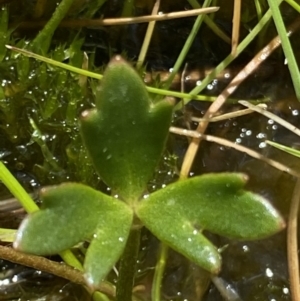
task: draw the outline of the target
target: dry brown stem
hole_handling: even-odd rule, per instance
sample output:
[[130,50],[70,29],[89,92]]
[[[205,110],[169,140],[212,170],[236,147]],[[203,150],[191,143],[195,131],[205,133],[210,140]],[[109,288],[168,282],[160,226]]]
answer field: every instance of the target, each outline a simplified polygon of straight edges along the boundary
[[[206,112],[204,116],[204,120],[201,122],[199,124],[196,131],[200,133],[204,133],[209,123],[208,120],[214,116],[226,101],[227,99],[247,77],[263,62],[269,57],[271,53],[281,45],[281,41],[279,36],[277,36],[269,42],[262,50],[258,52],[250,62],[239,72],[211,105]],[[193,138],[186,152],[181,171],[180,178],[187,178],[199,147],[202,138]],[[300,25],[300,19],[298,18],[292,25],[287,28],[288,35],[290,35],[296,31]]]
[[[164,21],[173,19],[180,18],[195,16],[202,14],[206,14],[218,11],[220,7],[211,7],[207,8],[203,8],[177,12],[173,12],[164,14],[153,15],[134,17],[118,18],[96,19],[74,19],[64,20],[60,23],[60,27],[65,27],[78,28],[82,27],[99,28],[106,26],[124,25],[142,23],[146,23],[152,21]],[[25,28],[31,28],[42,27],[49,21],[45,20],[29,22],[22,22],[20,27]]]
[[231,44],[232,46],[231,53],[234,57],[236,56],[236,52],[239,41],[240,22],[241,16],[241,0],[235,0],[234,3],[234,11],[233,20],[232,39]]
[[299,206],[300,194],[300,179],[298,176],[295,186],[292,197],[289,216],[288,220],[287,235],[287,243],[288,259],[288,263],[290,282],[290,289],[291,293],[292,301],[300,301],[300,289],[299,270],[298,247],[298,243],[297,226]]
[[[86,282],[82,272],[71,267],[63,263],[58,263],[43,257],[19,252],[9,247],[4,246],[0,245],[0,258],[19,264],[23,265],[39,270],[49,273],[68,280],[75,283],[80,284],[86,287]],[[114,297],[115,292],[110,285],[102,282],[99,286],[100,291]]]
[[279,170],[287,173],[293,176],[299,177],[300,173],[294,170],[279,162],[272,159],[270,159],[255,151],[244,146],[219,137],[209,135],[205,135],[200,133],[197,131],[188,130],[174,127],[170,127],[170,132],[181,135],[183,135],[197,139],[205,140],[209,142],[213,142],[221,145],[235,149],[241,152],[245,153],[254,158],[258,159]]

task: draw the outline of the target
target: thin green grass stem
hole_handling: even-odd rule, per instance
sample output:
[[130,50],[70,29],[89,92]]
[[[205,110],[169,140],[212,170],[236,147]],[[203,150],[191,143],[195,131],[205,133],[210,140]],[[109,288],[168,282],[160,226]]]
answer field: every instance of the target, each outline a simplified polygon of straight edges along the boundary
[[14,241],[16,233],[16,230],[14,229],[0,228],[0,240],[3,242],[7,242],[12,243]]
[[[150,21],[148,24],[147,29],[142,46],[138,57],[137,64],[137,69],[139,69],[144,63],[145,58],[150,44],[153,33],[155,27],[156,21]],[[152,11],[152,15],[156,15],[158,12],[160,4],[160,0],[156,0]]]
[[52,39],[52,37],[55,31],[62,20],[66,15],[68,12],[74,0],[62,0],[60,4],[57,7],[51,18],[39,33],[36,38],[32,41],[31,45],[31,49],[33,52],[42,53],[47,53],[48,50]]
[[300,151],[296,149],[294,149],[290,147],[277,143],[276,143],[272,141],[266,140],[266,143],[276,148],[292,155],[296,157],[300,158]]
[[[189,50],[192,45],[197,34],[204,19],[205,15],[199,15],[196,19],[196,20],[190,33],[176,61],[172,71],[168,78],[166,82],[164,83],[163,88],[168,89],[171,85],[174,78],[179,71],[186,57]],[[203,3],[203,8],[205,8],[209,6],[211,2],[211,0],[205,0],[204,5]]]
[[300,13],[300,7],[299,3],[295,2],[297,1],[291,0],[285,0],[285,2],[286,2],[292,7],[299,13]]
[[81,271],[83,271],[83,267],[79,260],[76,257],[71,250],[66,250],[59,253],[60,257],[62,258],[64,262],[73,267]]
[[258,39],[255,47],[255,52],[259,52],[264,46],[265,45],[266,37],[268,31],[268,27],[269,27],[271,23],[271,19],[270,18],[264,27],[260,32],[257,39]]
[[[243,52],[245,48],[249,45],[262,29],[265,25],[270,19],[272,15],[272,13],[270,9],[269,9],[258,23],[252,30],[243,40],[237,47],[236,53],[235,57],[230,54],[208,75],[203,79],[200,85],[195,87],[190,93],[191,94],[196,95],[206,88],[209,83],[222,71],[239,55]],[[191,100],[186,98],[175,107],[175,109],[179,109],[190,101]]]
[[[40,55],[30,52],[26,50],[6,45],[6,47],[29,57],[31,57],[44,62],[48,64],[62,68],[81,75],[100,80],[103,78],[103,75],[75,67],[68,64],[62,63]],[[211,102],[215,101],[216,97],[201,95],[194,95],[191,93],[183,93],[175,91],[168,90],[162,89],[146,86],[147,91],[159,95],[166,96],[170,96],[179,98],[196,99],[194,100],[207,101]],[[237,101],[232,99],[232,103]]]
[[277,1],[272,0],[268,0],[269,5],[272,12],[274,22],[279,35],[281,40],[283,50],[285,55],[292,80],[294,87],[297,99],[300,101],[300,74],[297,62],[295,57],[293,51],[289,38],[289,37],[291,33],[286,31],[286,27],[285,27],[279,7],[279,2]]
[[239,55],[243,52],[248,45],[249,45],[262,29],[265,25],[270,19],[272,15],[271,10],[268,10],[262,18],[258,23],[244,39],[239,44],[237,48],[236,57],[235,57],[230,54],[215,68],[213,72],[212,72],[205,78],[203,80],[200,85],[194,88],[191,92],[191,93],[196,94],[200,93],[203,89],[205,89],[208,84],[222,71]]
[[104,294],[98,291],[97,291],[93,294],[92,299],[93,297],[93,301],[110,301],[111,299]]
[[29,121],[34,131],[32,135],[32,140],[37,143],[40,147],[43,155],[45,159],[49,164],[54,171],[62,171],[62,169],[59,165],[55,160],[53,155],[49,149],[43,138],[43,136],[41,132],[35,123],[33,119],[29,118]]
[[161,243],[160,248],[159,258],[156,265],[155,270],[155,272],[153,281],[152,292],[151,290],[152,301],[161,301],[161,288],[162,284],[163,276],[165,269],[168,253],[168,246],[163,243]]
[[[160,89],[152,87],[146,86],[147,91],[151,93],[158,94],[156,95],[170,96],[178,98],[184,98],[186,94],[190,100],[193,99],[197,100],[202,101],[214,102],[216,99],[216,97],[212,96],[199,95],[195,95],[191,94],[178,92],[170,90],[164,89]],[[230,99],[234,102],[236,102],[236,100]]]
[[[212,5],[213,7],[217,7],[218,5],[218,0],[212,0],[211,6]],[[215,14],[216,13],[212,13],[209,15],[209,19],[213,22],[214,22]]]
[[19,183],[2,162],[0,160],[0,179],[3,183],[9,190],[20,202],[23,207],[26,211],[26,212],[31,213],[39,210],[39,208],[22,186]]
[[132,301],[132,292],[133,288],[137,262],[139,249],[141,230],[140,228],[136,229],[132,229],[129,235],[126,246],[121,258],[119,269],[119,274],[116,289],[116,301]]
[[85,18],[92,18],[95,14],[98,10],[99,11],[102,6],[107,0],[97,0],[95,1],[89,2],[88,7],[88,9],[86,13],[85,14]]
[[31,57],[35,59],[57,67],[65,69],[83,76],[91,77],[92,78],[101,80],[103,77],[103,75],[89,71],[88,71],[84,69],[78,68],[68,64],[60,62],[44,56],[28,51],[24,49],[18,48],[12,46],[6,45],[7,48],[22,54],[28,57]]
[[121,17],[129,17],[133,15],[133,7],[134,1],[132,0],[125,0],[123,5],[122,14],[121,12]]
[[[89,71],[72,66],[68,64],[62,63],[46,57],[30,52],[26,50],[6,45],[7,48],[20,53],[26,56],[31,57],[44,62],[51,65],[68,70],[72,72],[95,79],[101,80],[104,76],[101,74]],[[217,97],[213,96],[199,95],[195,94],[191,91],[190,93],[184,93],[165,89],[161,89],[153,87],[145,86],[148,92],[151,93],[164,96],[169,96],[186,100],[186,102],[192,99],[201,101],[214,102]],[[261,99],[257,100],[253,100],[253,103],[260,102],[268,102],[268,99]],[[228,103],[235,103],[238,101],[235,99],[228,98]],[[217,73],[214,72],[212,78],[227,66],[219,69]]]
[[8,12],[8,8],[6,7],[2,7],[0,14],[0,61],[1,63],[6,54],[6,50],[4,45],[8,42],[11,32],[11,30],[8,30],[8,21],[9,17]]
[[260,0],[254,0],[254,2],[256,9],[258,21],[260,21],[262,17],[263,11]]
[[[231,44],[231,38],[226,35],[214,22],[209,16],[205,15],[204,17],[204,21],[209,28],[218,36],[227,43],[230,44]],[[201,8],[200,4],[195,0],[188,0],[189,3],[194,9]]]

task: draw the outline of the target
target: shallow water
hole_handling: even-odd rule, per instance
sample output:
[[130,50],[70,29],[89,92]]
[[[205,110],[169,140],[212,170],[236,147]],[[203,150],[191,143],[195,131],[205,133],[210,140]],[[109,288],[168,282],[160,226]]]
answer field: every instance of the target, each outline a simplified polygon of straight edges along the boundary
[[[242,300],[290,300],[286,260],[285,233],[283,232],[269,239],[258,242],[236,242],[214,237],[215,243],[220,247],[227,245],[223,253],[224,263],[220,277],[229,284],[239,295]],[[192,171],[194,175],[208,172],[231,171],[241,171],[247,173],[250,178],[248,188],[265,196],[286,216],[288,212],[288,208],[294,181],[292,177],[285,175],[262,163],[236,151],[214,144],[203,142],[201,149],[198,154]],[[229,139],[258,150],[295,168],[299,165],[298,160],[273,150],[269,147],[260,147],[265,138],[291,145],[298,146],[298,139],[280,127],[273,124],[263,117],[253,114],[246,117],[211,125],[208,129],[208,133]],[[28,299],[33,300],[73,300],[73,286],[49,276],[42,275],[42,279],[33,277],[37,273],[33,271],[27,274],[18,266],[12,266],[9,270],[10,277],[4,276],[0,283],[0,295],[3,300],[22,300]],[[197,300],[197,286],[202,276],[201,270],[175,253],[171,253],[164,281],[163,297],[167,300]],[[297,125],[298,119],[294,112],[299,110],[299,104],[294,100],[285,105],[280,110],[285,117]],[[179,165],[187,145],[187,138],[172,136],[174,152],[179,158]],[[206,301],[223,299],[212,284],[202,299]],[[158,187],[172,180],[169,170],[162,170],[160,179],[155,181],[154,185]],[[153,246],[148,246],[151,258],[141,267],[142,271],[153,268],[153,255],[156,251],[156,242]],[[204,108],[199,108],[199,104],[190,104],[189,109],[195,115],[200,115]],[[141,278],[140,283],[150,285],[152,271]],[[142,295],[145,300],[149,300],[149,293],[143,291]],[[2,262],[2,271],[6,270],[7,262]],[[23,278],[13,284],[12,277]],[[85,300],[85,298],[76,293],[77,300]],[[25,289],[28,284],[30,293]],[[275,103],[273,111],[277,110]],[[37,293],[31,294],[36,289]],[[22,170],[26,175],[26,170]]]
[[[86,181],[101,189],[106,189],[94,173],[88,178],[90,167],[82,171],[74,162],[85,156],[79,142],[76,121],[72,125],[64,121],[65,107],[70,95],[61,87],[73,85],[75,80],[61,73],[58,77],[50,75],[47,79],[56,84],[63,78],[62,86],[57,86],[64,92],[57,94],[55,87],[38,81],[39,74],[30,74],[32,82],[20,99],[17,93],[7,96],[0,104],[1,117],[0,140],[0,156],[30,193],[40,186],[57,183],[64,180]],[[217,246],[224,247],[223,256],[223,267],[220,277],[243,301],[258,300],[283,301],[290,300],[289,285],[286,260],[286,235],[284,231],[271,238],[256,242],[238,242],[214,236],[210,236]],[[291,176],[282,173],[246,155],[219,145],[203,142],[192,170],[193,175],[210,172],[231,171],[246,172],[249,176],[248,188],[267,197],[283,215],[287,216],[294,180]],[[6,262],[2,260],[0,264],[0,300],[89,300],[81,288],[56,277]],[[225,138],[255,149],[298,170],[299,160],[264,145],[264,140],[268,139],[295,147],[300,147],[299,138],[259,114],[254,113],[247,116],[216,123],[209,125],[207,133]],[[287,69],[282,63],[282,54],[277,51],[267,63],[237,90],[235,97],[243,99],[269,97],[272,102],[268,105],[270,110],[299,127],[300,106],[293,94],[293,90]],[[203,294],[203,301],[224,300],[213,284],[209,285],[207,291],[202,292],[201,287],[206,287],[206,276],[200,268],[189,262],[176,252],[170,251],[166,272],[163,283],[163,296],[164,300],[197,301]],[[136,59],[146,25],[127,27],[119,31],[114,28],[108,31],[86,30],[85,49],[92,51],[95,47],[96,64],[106,63],[109,56],[108,43],[116,53],[125,50],[130,58]],[[147,58],[148,70],[167,70],[172,66],[193,22],[193,19],[187,21],[182,20],[159,24]],[[206,27],[194,44],[187,58],[188,64],[188,72],[202,70],[217,64],[229,50],[229,46],[212,38],[205,41],[200,38],[208,32]],[[144,286],[137,294],[142,300],[150,300],[150,290],[158,244],[155,238],[145,231],[143,241],[137,278],[137,283]],[[29,133],[28,116],[40,122],[46,143],[62,166],[62,170],[52,170],[49,162],[45,162],[39,146],[31,140]],[[149,190],[155,190],[177,178],[174,162],[167,157],[160,167],[155,178],[149,185]],[[184,127],[188,122],[193,129],[196,125],[188,119],[192,116],[202,117],[207,107],[207,103],[191,102],[184,112],[179,112],[174,120],[175,125]],[[188,139],[171,134],[169,145],[170,152],[178,156],[177,169],[179,168],[188,143]],[[47,95],[58,97],[59,103],[51,116],[39,114],[47,104]],[[211,95],[217,95],[226,85],[225,80],[217,78],[205,92]],[[235,74],[252,55],[252,51],[242,55],[235,64],[227,70]],[[16,227],[23,216],[6,214],[5,227]],[[5,101],[15,104],[16,100],[20,100],[18,114],[7,114]],[[2,75],[1,80],[15,82],[17,70],[13,69],[11,73]],[[177,10],[182,4],[178,1],[169,2],[164,9]],[[78,104],[76,113],[91,105],[91,98]],[[219,23],[229,31],[231,18],[220,19]],[[183,83],[187,92],[195,83],[188,79]],[[115,5],[108,10],[107,15],[118,9],[118,1],[113,1]],[[9,196],[6,190],[0,185],[0,195],[4,198]],[[239,107],[230,105],[223,108],[223,112],[235,110]],[[147,12],[148,7],[140,6],[140,12]],[[7,115],[13,118],[4,121]],[[16,109],[17,105],[12,105],[11,110]],[[19,126],[24,121],[25,127]],[[64,151],[67,146],[67,157]],[[51,70],[45,70],[51,75]]]
[[89,296],[83,288],[78,285],[76,285],[65,280],[43,272],[13,264],[7,261],[0,260],[0,300],[16,300],[49,301],[71,301],[76,300],[81,301],[90,300]]

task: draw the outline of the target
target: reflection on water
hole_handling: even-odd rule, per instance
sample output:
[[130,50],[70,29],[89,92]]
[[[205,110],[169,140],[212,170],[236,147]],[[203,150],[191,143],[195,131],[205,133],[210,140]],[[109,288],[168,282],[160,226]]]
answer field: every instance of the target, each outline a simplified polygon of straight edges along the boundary
[[[271,238],[257,242],[236,242],[223,239],[220,243],[228,245],[222,254],[223,260],[223,269],[220,276],[229,281],[235,287],[243,301],[260,300],[271,300],[275,301],[290,300],[289,284],[286,260],[286,246],[284,233],[280,233]],[[223,300],[219,295],[215,288],[211,285],[206,301],[210,301],[214,300],[219,301]]]
[[90,298],[84,289],[78,285],[73,284],[65,280],[46,273],[21,266],[2,260],[0,260],[0,300],[4,301],[13,300],[23,301],[27,300],[38,301],[74,301],[79,300],[86,301],[90,300]]

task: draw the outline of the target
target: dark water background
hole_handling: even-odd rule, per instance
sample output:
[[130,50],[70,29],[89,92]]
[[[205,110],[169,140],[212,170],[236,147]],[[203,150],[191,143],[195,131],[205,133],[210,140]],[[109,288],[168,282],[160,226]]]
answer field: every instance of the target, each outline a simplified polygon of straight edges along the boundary
[[[106,189],[92,169],[80,141],[76,119],[69,123],[64,119],[67,105],[74,95],[81,95],[75,104],[77,113],[92,105],[93,100],[92,93],[83,94],[75,88],[77,82],[72,76],[46,68],[46,83],[42,82],[34,68],[39,68],[38,64],[31,63],[32,71],[28,73],[28,82],[19,81],[20,72],[14,61],[5,61],[0,64],[2,87],[15,89],[1,98],[0,105],[0,157],[29,192],[36,191],[40,186],[59,183],[67,180],[87,182],[99,189]],[[286,248],[286,233],[284,231],[268,239],[252,242],[238,242],[214,236],[210,237],[218,247],[227,246],[222,253],[223,267],[220,277],[236,290],[243,301],[258,300],[268,300],[273,301],[290,300]],[[267,197],[286,218],[295,179],[239,152],[219,145],[203,142],[192,169],[192,176],[209,172],[238,171],[247,173],[250,179],[247,188]],[[295,97],[288,70],[284,64],[283,53],[278,49],[254,75],[239,87],[234,97],[244,99],[270,98],[268,109],[299,127],[300,104]],[[0,300],[89,300],[83,289],[66,281],[47,274],[0,260]],[[261,115],[254,113],[246,116],[211,124],[206,133],[225,138],[257,150],[269,157],[280,161],[295,169],[299,170],[299,160],[265,145],[263,141],[267,139],[295,147],[300,147],[299,138]],[[94,59],[97,66],[107,63],[111,54],[125,52],[127,57],[134,61],[138,55],[146,26],[145,24],[99,29],[83,29],[79,36],[85,38],[82,47]],[[148,71],[165,71],[172,67],[193,24],[194,18],[158,23],[146,60]],[[198,301],[197,294],[203,273],[200,269],[171,250],[163,283],[163,300]],[[186,59],[187,71],[200,70],[217,65],[230,51],[230,46],[218,38],[204,25],[197,37]],[[168,145],[168,152],[178,157],[176,164],[168,156],[163,160],[153,180],[149,185],[149,190],[155,190],[176,179],[176,169],[180,167],[188,142],[187,138],[171,135]],[[145,231],[143,238],[137,280],[137,284],[144,284],[147,290],[137,295],[143,300],[149,300],[149,294],[158,245],[158,241]],[[176,112],[173,123],[178,126],[197,126],[188,118],[192,115],[201,118],[209,104],[192,101],[183,112]],[[60,166],[56,171],[45,158],[40,148],[31,137],[32,128],[28,124],[29,117],[34,119],[43,133],[46,143]],[[228,8],[215,16],[215,20],[228,35],[231,30],[231,3],[220,0],[220,6]],[[228,72],[235,73],[254,55],[258,43],[254,41],[240,57],[229,67]],[[16,228],[23,215],[5,213],[0,220],[0,227]],[[190,8],[186,1],[163,1],[161,10],[166,12]],[[122,1],[108,1],[102,12],[107,17],[119,15]],[[204,92],[210,95],[216,95],[228,84],[218,77]],[[210,285],[202,301],[223,300],[214,285]],[[136,15],[151,13],[151,1],[137,1]],[[49,103],[48,95],[58,100],[50,116],[43,116],[44,104]],[[58,30],[53,42],[59,44],[62,36],[74,36],[74,30]],[[35,33],[21,28],[14,33],[15,38],[29,38]],[[295,17],[294,11],[285,5],[282,10],[287,23]],[[299,32],[291,38],[295,49],[299,49]],[[238,105],[226,105],[221,111],[228,112],[238,109]],[[266,42],[274,35],[275,30],[271,24],[266,35]],[[2,184],[0,191],[3,200],[10,196]],[[187,80],[184,87],[188,91],[195,84]],[[253,7],[252,1],[244,1],[250,12]],[[22,14],[22,18],[30,18],[30,9]],[[242,37],[248,33],[244,26],[241,31]],[[256,23],[249,17],[248,26]],[[14,9],[12,5],[12,19],[15,23]],[[77,163],[83,158],[84,168]]]

